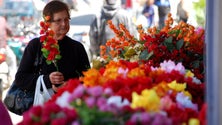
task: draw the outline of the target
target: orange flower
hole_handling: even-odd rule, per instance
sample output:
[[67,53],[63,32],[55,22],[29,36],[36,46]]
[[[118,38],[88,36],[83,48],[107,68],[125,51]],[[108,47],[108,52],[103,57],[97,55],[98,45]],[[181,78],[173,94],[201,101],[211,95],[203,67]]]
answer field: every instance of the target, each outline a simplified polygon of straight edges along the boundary
[[80,82],[81,80],[84,84],[86,86],[90,87],[99,85],[103,85],[105,82],[105,78],[101,75],[99,71],[93,68],[92,68],[87,71],[83,72],[84,77],[80,77]]

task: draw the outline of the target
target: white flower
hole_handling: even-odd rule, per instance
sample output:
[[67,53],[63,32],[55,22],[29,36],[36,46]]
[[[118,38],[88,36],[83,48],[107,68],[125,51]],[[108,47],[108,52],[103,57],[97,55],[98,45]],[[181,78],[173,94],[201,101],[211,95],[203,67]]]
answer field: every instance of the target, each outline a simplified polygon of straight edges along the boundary
[[186,108],[190,108],[197,111],[198,109],[197,104],[193,104],[191,100],[190,100],[188,96],[185,96],[183,92],[179,92],[181,93],[177,93],[176,98],[177,103],[181,105]]
[[57,98],[56,103],[58,105],[61,107],[67,107],[71,108],[71,107],[68,100],[69,100],[69,98],[71,94],[68,92],[67,91],[63,92],[63,94],[59,97]]
[[111,96],[109,99],[108,97],[107,104],[114,104],[119,107],[124,107],[122,106],[130,105],[130,102],[126,99],[122,99],[122,97],[120,96]]

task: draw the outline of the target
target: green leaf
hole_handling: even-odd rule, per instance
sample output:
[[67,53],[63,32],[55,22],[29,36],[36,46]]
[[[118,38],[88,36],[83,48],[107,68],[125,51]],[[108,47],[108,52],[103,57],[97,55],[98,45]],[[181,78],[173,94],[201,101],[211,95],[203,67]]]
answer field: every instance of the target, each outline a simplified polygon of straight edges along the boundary
[[184,43],[184,40],[182,39],[180,40],[176,43],[176,47],[179,51],[180,50]]
[[62,56],[60,55],[56,55],[55,59],[58,60],[62,58]]
[[46,60],[46,62],[49,66],[52,62],[52,61]]
[[128,49],[124,55],[124,57],[129,58],[137,53],[136,52],[133,48],[129,48],[131,49]]
[[200,62],[201,61],[198,60],[194,61],[191,63],[194,68],[198,68],[200,63]]
[[41,50],[43,54],[44,57],[47,58],[49,53],[49,51],[47,49],[43,48]]
[[176,37],[180,34],[181,30],[180,29],[176,30],[173,30],[168,33],[170,34],[173,35],[171,34],[176,34]]
[[141,54],[139,55],[139,59],[142,60],[147,60],[153,55],[153,51],[149,53],[148,52],[147,50],[143,50]]
[[173,41],[172,43],[173,37],[168,37],[170,38],[165,39],[163,43],[164,43],[164,44],[167,48],[168,50],[172,52],[174,48]]

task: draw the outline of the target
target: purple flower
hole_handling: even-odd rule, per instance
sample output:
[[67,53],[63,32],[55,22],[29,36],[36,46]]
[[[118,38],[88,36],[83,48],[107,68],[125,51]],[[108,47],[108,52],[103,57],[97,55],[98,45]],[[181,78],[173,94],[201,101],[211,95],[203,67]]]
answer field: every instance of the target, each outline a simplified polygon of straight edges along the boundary
[[103,88],[100,86],[96,86],[94,87],[88,88],[87,90],[88,94],[94,96],[94,97],[98,97],[102,95],[103,91]]
[[79,85],[73,92],[71,96],[73,100],[74,99],[80,98],[84,95],[85,89],[86,88],[82,85]]
[[141,121],[142,125],[148,125],[149,124],[151,119],[150,115],[146,112],[142,112],[144,113],[141,113]]
[[86,98],[85,101],[87,105],[87,106],[91,108],[95,106],[96,102],[96,101],[95,97],[88,97],[90,98]]
[[81,124],[77,121],[75,121],[71,124],[74,125],[79,125]]
[[132,123],[136,123],[140,121],[141,119],[140,115],[141,117],[140,113],[136,113],[132,115],[130,119],[130,120]]
[[98,107],[100,107],[106,104],[106,100],[107,102],[106,98],[102,97],[100,97],[96,100],[98,101],[96,102]]
[[105,112],[110,111],[110,107],[108,105],[104,104],[105,105],[101,105],[98,107],[100,111],[101,111]]
[[166,115],[158,114],[160,113],[156,114],[155,114],[151,125],[172,125],[172,123],[171,119],[167,118],[167,116]]
[[113,92],[111,88],[105,88],[104,90],[104,94],[108,96],[110,96],[114,93]]
[[132,123],[143,125],[149,125],[151,121],[151,117],[147,112],[143,112],[141,113],[137,113],[133,114],[130,120]]

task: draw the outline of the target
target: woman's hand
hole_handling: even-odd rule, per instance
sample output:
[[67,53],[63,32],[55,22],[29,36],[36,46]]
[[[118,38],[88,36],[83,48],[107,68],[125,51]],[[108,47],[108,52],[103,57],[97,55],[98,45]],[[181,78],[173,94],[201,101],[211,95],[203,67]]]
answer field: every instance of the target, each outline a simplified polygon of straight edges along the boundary
[[56,85],[57,84],[58,85],[63,83],[64,81],[64,77],[62,73],[60,72],[52,72],[52,74],[51,72],[49,76],[50,82],[53,84],[51,85]]
[[64,82],[64,77],[62,73],[60,72],[52,72],[49,76],[49,78],[52,84],[60,84]]

